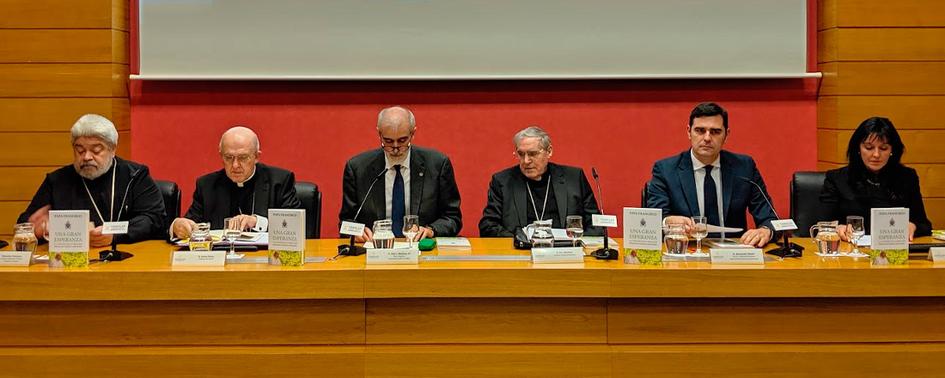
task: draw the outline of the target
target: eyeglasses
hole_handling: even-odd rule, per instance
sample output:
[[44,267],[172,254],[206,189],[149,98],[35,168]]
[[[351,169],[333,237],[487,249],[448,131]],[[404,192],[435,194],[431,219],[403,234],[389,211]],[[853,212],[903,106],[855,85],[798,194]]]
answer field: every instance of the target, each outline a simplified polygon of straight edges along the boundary
[[225,163],[230,164],[237,160],[240,164],[246,164],[252,160],[255,156],[255,154],[246,154],[236,155],[222,154],[221,156]]
[[543,148],[538,150],[528,151],[516,151],[512,154],[519,160],[524,160],[526,157],[531,159],[535,159],[543,154],[545,151]]
[[407,136],[396,139],[381,138],[381,147],[387,150],[391,151],[409,148],[410,146],[410,141],[412,137],[412,134]]

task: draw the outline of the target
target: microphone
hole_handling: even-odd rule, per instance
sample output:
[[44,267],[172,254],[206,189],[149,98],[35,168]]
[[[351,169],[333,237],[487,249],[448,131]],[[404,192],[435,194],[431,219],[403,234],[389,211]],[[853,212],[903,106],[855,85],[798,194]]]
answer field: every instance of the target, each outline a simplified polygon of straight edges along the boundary
[[[779,244],[775,242],[780,247],[766,252],[782,258],[787,257],[801,257],[804,249],[803,247],[789,241],[790,231],[783,231],[783,242]],[[761,186],[753,180],[747,177],[741,176],[737,176],[738,178],[755,186],[759,191],[766,202],[772,210],[777,219],[781,219],[772,203]],[[772,234],[774,231],[772,228]]]
[[[134,256],[130,253],[126,252],[117,249],[117,238],[113,236],[110,250],[104,250],[99,252],[99,259],[102,261],[120,261]],[[129,210],[130,205],[126,204],[128,194],[135,180],[143,170],[134,170],[131,174],[128,184],[125,190],[120,204],[119,211],[116,217],[116,221],[120,221],[123,210],[126,214]]]
[[[603,238],[604,242],[603,247],[592,252],[591,255],[595,258],[601,260],[616,260],[619,254],[617,250],[609,248],[609,241],[608,228],[603,226]],[[599,214],[603,214],[603,197],[598,173],[595,167],[591,167],[592,175],[598,190],[598,195],[597,202]]]
[[[355,236],[350,236],[349,245],[338,245],[338,255],[345,256],[358,256],[366,253],[366,248],[362,246],[355,246]],[[385,168],[377,174],[373,179],[352,220],[352,221],[356,222],[366,202],[370,197],[373,188],[376,183],[390,168]]]

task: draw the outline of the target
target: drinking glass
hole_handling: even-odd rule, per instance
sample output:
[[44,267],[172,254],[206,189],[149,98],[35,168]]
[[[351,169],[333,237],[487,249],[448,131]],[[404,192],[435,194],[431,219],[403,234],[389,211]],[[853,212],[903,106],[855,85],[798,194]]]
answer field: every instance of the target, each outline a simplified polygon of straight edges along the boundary
[[392,221],[389,219],[385,219],[381,220],[378,220],[373,223],[373,244],[375,248],[389,249],[394,247],[394,243],[395,237],[392,230]]
[[189,240],[189,249],[192,251],[210,251],[212,248],[212,238],[210,232],[210,223],[206,222],[201,223],[196,223],[192,230]]
[[852,233],[852,237],[853,249],[851,253],[854,255],[860,255],[860,251],[858,249],[858,242],[865,234],[865,227],[864,218],[861,216],[847,216],[846,222]]
[[664,242],[667,250],[667,254],[676,255],[684,255],[687,253],[688,243],[688,239],[684,224],[667,224],[664,230]]
[[14,229],[13,246],[13,250],[18,251],[24,251],[35,252],[38,242],[34,232],[34,224],[26,222],[28,223],[20,223],[15,225]]
[[242,231],[239,226],[239,221],[238,217],[224,218],[224,235],[223,233],[224,240],[228,240],[230,242],[229,255],[235,255],[235,242],[240,235]]
[[552,230],[552,220],[538,220],[534,222],[529,226],[533,228],[532,239],[532,248],[550,248],[554,246],[554,238]]
[[565,226],[568,237],[572,239],[573,245],[576,248],[584,232],[583,223],[583,216],[571,215],[566,217],[566,224]]
[[412,247],[412,242],[413,240],[419,232],[419,220],[417,215],[406,215],[403,219],[403,233],[406,238],[408,242],[408,246]]
[[696,249],[695,253],[699,254],[703,253],[701,246],[701,240],[705,238],[708,234],[707,227],[707,217],[703,216],[693,216],[691,218],[693,222],[693,227],[691,231],[692,237],[696,239]]

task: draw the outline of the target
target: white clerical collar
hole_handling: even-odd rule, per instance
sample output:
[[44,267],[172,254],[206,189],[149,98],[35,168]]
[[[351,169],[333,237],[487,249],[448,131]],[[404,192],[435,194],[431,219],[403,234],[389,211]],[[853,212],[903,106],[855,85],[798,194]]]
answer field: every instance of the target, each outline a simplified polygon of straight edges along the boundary
[[399,162],[393,162],[386,153],[384,154],[385,160],[385,167],[392,170],[394,165],[400,164],[402,169],[409,169],[411,152],[412,149],[408,149],[406,154],[403,160]]
[[[692,162],[694,172],[695,171],[701,169],[707,165],[702,163],[695,155],[690,149],[690,155]],[[711,165],[715,168],[720,168],[720,160],[721,152],[719,155]]]
[[256,165],[253,166],[253,171],[249,177],[245,180],[242,182],[234,183],[240,188],[244,187],[245,183],[251,180],[254,176],[257,169],[256,170]]

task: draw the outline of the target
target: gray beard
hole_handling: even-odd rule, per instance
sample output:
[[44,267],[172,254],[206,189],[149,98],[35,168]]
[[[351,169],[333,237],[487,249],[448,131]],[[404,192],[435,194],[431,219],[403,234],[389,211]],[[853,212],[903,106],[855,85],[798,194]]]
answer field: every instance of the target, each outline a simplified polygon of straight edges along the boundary
[[110,169],[114,161],[114,157],[107,161],[105,165],[99,169],[89,174],[88,173],[84,173],[81,169],[77,169],[77,173],[82,177],[89,180],[93,180],[99,178]]

